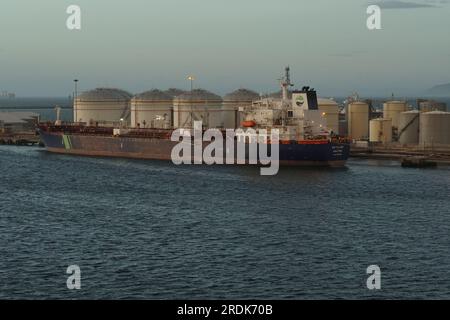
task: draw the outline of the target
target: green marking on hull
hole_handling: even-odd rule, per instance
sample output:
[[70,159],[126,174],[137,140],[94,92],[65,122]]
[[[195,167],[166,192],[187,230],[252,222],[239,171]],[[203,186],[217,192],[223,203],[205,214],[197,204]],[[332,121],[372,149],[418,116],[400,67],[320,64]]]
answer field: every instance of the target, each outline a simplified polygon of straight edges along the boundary
[[64,146],[66,150],[70,150],[72,147],[70,139],[70,137],[66,135],[63,135],[63,140]]

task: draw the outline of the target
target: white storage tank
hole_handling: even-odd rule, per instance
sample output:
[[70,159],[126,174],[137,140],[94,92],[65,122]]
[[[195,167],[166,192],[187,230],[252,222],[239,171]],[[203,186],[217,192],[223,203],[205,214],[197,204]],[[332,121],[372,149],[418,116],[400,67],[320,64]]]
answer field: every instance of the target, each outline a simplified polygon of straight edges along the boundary
[[390,119],[386,119],[381,118],[377,119],[374,119],[370,121],[370,136],[369,140],[370,142],[374,142],[386,144],[392,142],[392,120]]
[[121,122],[128,123],[130,116],[130,102],[132,95],[124,90],[107,88],[99,88],[84,92],[77,96],[74,105],[74,122],[83,122],[91,125],[95,123],[109,124],[114,125]]
[[420,144],[426,147],[439,147],[441,144],[446,146],[450,145],[450,112],[434,111],[432,112],[422,113],[420,117]]
[[318,108],[322,115],[326,120],[328,129],[332,131],[336,134],[340,134],[339,125],[339,106],[337,102],[333,100],[330,99],[318,98]]
[[400,114],[403,112],[408,111],[407,105],[406,101],[389,101],[383,104],[383,118],[386,119],[392,119],[392,127],[395,128],[399,128]]
[[135,128],[170,128],[172,125],[173,103],[173,98],[160,90],[155,89],[153,90],[147,91],[135,96],[131,101],[131,126]]
[[169,96],[173,99],[178,96],[183,94],[187,92],[186,91],[176,88],[170,88],[166,90],[165,89],[164,93]]
[[243,120],[243,116],[241,112],[239,112],[239,108],[244,108],[252,105],[252,102],[257,100],[260,98],[259,94],[253,91],[245,89],[239,89],[224,96],[223,101],[223,108],[222,106],[223,114],[223,124],[225,128],[229,128],[234,129],[240,127]]
[[179,96],[174,99],[174,126],[178,128],[192,128],[195,121],[202,121],[205,128],[212,128],[223,127],[222,110],[222,98],[214,93],[201,89],[196,89],[191,92],[187,92]]
[[399,142],[403,144],[418,144],[419,142],[420,115],[420,112],[417,110],[410,111],[404,112],[400,114],[399,123],[398,134],[399,138]]
[[348,107],[348,134],[351,139],[358,140],[363,140],[369,138],[369,106],[367,103],[361,102],[356,101],[349,104]]

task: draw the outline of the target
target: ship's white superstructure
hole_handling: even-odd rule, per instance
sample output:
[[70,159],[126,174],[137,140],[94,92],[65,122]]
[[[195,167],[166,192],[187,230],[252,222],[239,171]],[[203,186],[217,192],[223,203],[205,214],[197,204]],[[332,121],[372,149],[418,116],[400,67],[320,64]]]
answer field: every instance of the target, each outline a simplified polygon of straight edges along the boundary
[[318,110],[317,96],[315,90],[308,87],[304,87],[298,91],[292,91],[292,98],[289,93],[289,89],[292,85],[290,78],[290,70],[287,66],[285,75],[281,80],[282,95],[281,99],[270,97],[261,99],[253,102],[251,106],[244,107],[240,109],[244,116],[243,126],[258,129],[278,129],[280,134],[280,140],[297,140],[303,140],[323,138],[329,136],[331,131],[327,127],[326,115]]

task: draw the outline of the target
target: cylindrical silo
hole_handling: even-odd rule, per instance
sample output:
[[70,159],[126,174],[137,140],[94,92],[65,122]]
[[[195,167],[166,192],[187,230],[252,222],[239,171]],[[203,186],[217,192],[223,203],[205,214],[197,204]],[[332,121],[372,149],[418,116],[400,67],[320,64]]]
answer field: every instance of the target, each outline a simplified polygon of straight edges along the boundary
[[102,88],[98,88],[93,90],[87,91],[81,94],[76,98],[74,106],[74,121],[88,123],[88,124],[99,123],[106,124],[129,123],[130,113],[130,106],[131,94],[125,91],[118,89]]
[[376,142],[386,144],[392,142],[392,120],[390,119],[386,119],[381,118],[377,119],[374,119],[370,121],[370,136],[369,141],[372,142]]
[[240,127],[243,120],[244,120],[241,112],[239,112],[239,108],[244,108],[252,105],[252,102],[259,99],[259,94],[253,91],[245,89],[239,89],[224,96],[223,101],[223,105],[222,109],[223,113],[223,127],[233,129]]
[[403,144],[418,144],[419,140],[420,111],[416,110],[404,112],[400,114],[398,132],[399,142]]
[[418,107],[421,112],[441,111],[447,112],[447,106],[445,102],[441,102],[433,100],[425,100],[419,99],[418,102]]
[[172,125],[173,98],[159,90],[154,89],[135,96],[131,101],[131,127],[148,128],[170,128]]
[[406,101],[389,101],[383,104],[383,118],[386,119],[392,119],[392,127],[398,129],[400,122],[399,124],[400,118],[400,114],[403,112],[408,111]]
[[437,147],[441,145],[450,145],[450,112],[433,111],[433,112],[422,113],[420,117],[420,144],[426,147]]
[[222,98],[215,94],[205,90],[199,89],[195,89],[194,91],[188,92],[176,97],[174,100],[174,126],[178,128],[192,128],[195,121],[202,121],[205,128],[212,128],[223,127],[222,110]]
[[339,107],[337,102],[333,100],[329,99],[318,98],[318,109],[326,120],[327,126],[327,128],[336,134],[340,134],[339,125]]
[[361,102],[356,101],[349,104],[348,107],[348,134],[351,139],[358,140],[369,139],[369,107],[367,103]]

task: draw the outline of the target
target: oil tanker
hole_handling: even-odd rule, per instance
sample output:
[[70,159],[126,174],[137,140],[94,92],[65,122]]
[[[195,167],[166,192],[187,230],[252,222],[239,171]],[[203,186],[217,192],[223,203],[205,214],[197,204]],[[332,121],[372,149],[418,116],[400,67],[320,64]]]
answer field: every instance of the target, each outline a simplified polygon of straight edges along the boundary
[[[274,142],[279,153],[279,165],[307,166],[330,166],[335,167],[344,166],[349,156],[350,150],[350,144],[348,140],[337,135],[328,129],[325,117],[318,109],[317,93],[305,86],[302,90],[292,91],[292,97],[288,96],[289,92],[288,88],[292,85],[290,81],[289,68],[286,68],[286,73],[281,82],[282,95],[281,99],[273,98],[263,98],[253,102],[250,107],[240,108],[239,112],[243,117],[241,128],[244,136],[235,135],[233,144],[235,150],[239,142],[250,145],[251,139],[248,135],[248,130],[260,137],[264,135],[262,143],[266,144],[270,154]],[[183,130],[188,133],[192,132],[194,120],[184,128],[176,128],[172,127],[168,129],[144,128],[111,127],[76,123],[42,123],[37,127],[42,140],[48,152],[86,156],[117,157],[156,160],[173,160],[173,150],[180,143],[171,138],[175,130]],[[278,133],[278,141],[271,140],[270,132],[275,129]],[[203,151],[211,143],[201,141]],[[249,146],[243,156],[249,160]],[[194,138],[189,143],[194,151]],[[225,128],[216,128],[219,130],[225,134]],[[223,149],[228,149],[224,144]]]

